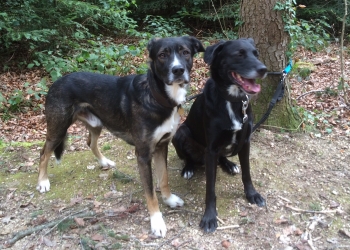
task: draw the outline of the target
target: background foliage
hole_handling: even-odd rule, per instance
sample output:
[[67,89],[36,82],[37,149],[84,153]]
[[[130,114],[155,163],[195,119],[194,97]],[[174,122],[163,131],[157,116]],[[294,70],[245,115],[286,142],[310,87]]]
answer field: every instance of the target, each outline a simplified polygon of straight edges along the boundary
[[[186,34],[196,36],[204,41],[237,38],[238,27],[241,23],[239,16],[240,0],[190,0],[186,1],[164,0],[86,0],[82,1],[70,0],[2,0],[0,4],[0,70],[5,71],[12,69],[21,70],[36,68],[42,68],[49,76],[34,89],[27,85],[26,90],[18,90],[9,98],[5,98],[0,91],[0,109],[7,108],[17,111],[24,101],[24,92],[28,91],[34,96],[33,89],[45,95],[47,89],[46,85],[67,73],[77,71],[91,71],[121,75],[131,73],[142,73],[146,71],[147,67],[146,63],[135,61],[136,56],[142,58],[148,40],[154,36],[160,37],[177,36]],[[299,45],[311,50],[317,50],[325,46],[328,42],[339,38],[342,17],[344,12],[343,1],[337,0],[322,1],[312,0],[289,0],[276,4],[275,10],[284,12],[285,29],[290,35],[292,39],[289,49],[289,57]]]

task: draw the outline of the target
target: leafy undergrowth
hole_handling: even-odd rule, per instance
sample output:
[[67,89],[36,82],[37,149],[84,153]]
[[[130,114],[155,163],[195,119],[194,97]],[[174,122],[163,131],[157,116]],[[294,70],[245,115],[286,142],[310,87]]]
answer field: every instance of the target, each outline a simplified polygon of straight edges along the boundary
[[[27,91],[26,82],[31,82],[33,87],[45,74],[41,71],[7,72],[0,75],[1,91],[8,98],[16,89],[20,89],[24,95],[21,100],[27,100],[25,107],[20,106],[17,113],[5,111],[1,112],[0,163],[0,248],[13,240],[16,233],[50,224],[51,226],[32,233],[13,244],[13,249],[204,249],[289,249],[324,249],[349,248],[350,230],[350,149],[350,113],[338,88],[339,66],[339,50],[334,46],[327,51],[312,53],[300,49],[297,60],[311,66],[306,70],[297,70],[290,75],[291,96],[304,120],[302,127],[304,133],[293,133],[273,132],[262,129],[253,135],[251,159],[253,181],[257,189],[267,200],[267,209],[248,204],[245,198],[240,174],[234,177],[224,174],[219,168],[216,187],[220,229],[212,234],[203,233],[198,226],[204,210],[205,180],[204,171],[197,171],[193,179],[186,181],[180,175],[182,164],[170,145],[168,160],[171,190],[186,201],[183,208],[173,210],[163,205],[159,196],[160,204],[168,230],[166,238],[157,240],[150,233],[150,224],[132,147],[105,132],[99,142],[100,147],[105,155],[117,163],[117,170],[101,170],[85,142],[86,129],[77,124],[71,126],[68,146],[60,165],[56,165],[53,157],[49,164],[51,191],[42,195],[35,191],[40,150],[43,144],[46,129],[44,113],[40,106],[44,100],[43,96],[37,100]],[[195,58],[190,93],[195,93],[202,88],[209,72],[201,58]],[[310,133],[309,127],[318,128]],[[348,62],[345,70],[349,70]]]
[[[102,170],[85,144],[85,137],[70,137],[67,149],[60,165],[56,165],[54,158],[50,161],[49,172],[52,186],[50,192],[41,195],[35,190],[37,174],[35,170],[41,145],[17,145],[4,148],[6,152],[1,154],[0,188],[1,244],[6,244],[17,232],[30,229],[51,223],[50,227],[29,235],[13,244],[13,249],[71,249],[216,249],[228,247],[232,249],[283,249],[289,246],[295,249],[326,249],[349,248],[350,214],[350,153],[348,141],[319,138],[312,138],[308,135],[296,133],[274,133],[263,129],[253,135],[251,159],[253,181],[257,189],[267,200],[267,208],[261,208],[249,204],[244,197],[241,175],[229,176],[219,169],[216,188],[218,216],[221,220],[218,231],[210,234],[202,232],[198,225],[204,210],[205,182],[204,169],[199,169],[192,180],[185,180],[180,175],[182,163],[176,155],[173,146],[169,147],[168,165],[171,190],[185,200],[184,208],[171,209],[163,204],[159,193],[160,206],[165,219],[168,231],[166,238],[154,238],[150,232],[150,224],[132,147],[108,133],[103,134],[100,144],[104,154],[117,163],[116,169]],[[232,160],[238,162],[236,156]]]

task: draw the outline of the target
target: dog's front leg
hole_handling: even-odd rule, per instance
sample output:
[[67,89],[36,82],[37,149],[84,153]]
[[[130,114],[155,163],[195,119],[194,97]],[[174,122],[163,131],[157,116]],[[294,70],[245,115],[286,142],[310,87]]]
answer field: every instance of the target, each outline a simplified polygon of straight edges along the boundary
[[161,191],[162,197],[164,202],[172,208],[184,205],[184,201],[182,199],[175,195],[171,193],[169,188],[168,181],[167,163],[168,143],[162,143],[162,144],[156,147],[153,158],[154,159],[155,173],[157,177],[157,181],[159,185]]
[[242,181],[244,186],[244,190],[247,200],[252,204],[256,204],[259,206],[263,206],[265,205],[265,201],[264,199],[255,189],[252,182],[250,172],[250,162],[249,158],[250,152],[250,142],[246,142],[243,146],[239,153],[238,152],[239,160],[241,165],[242,173]]
[[200,227],[206,232],[212,232],[216,230],[217,226],[217,222],[216,199],[215,188],[216,174],[218,157],[218,153],[214,151],[207,148],[205,154],[205,161],[206,183],[206,205],[205,212],[202,219],[200,223]]
[[148,210],[150,214],[151,228],[153,234],[159,237],[165,237],[166,233],[166,226],[159,208],[158,200],[153,185],[151,162],[152,160],[151,151],[149,148],[145,148],[139,149],[136,146],[136,152],[139,172],[146,198]]

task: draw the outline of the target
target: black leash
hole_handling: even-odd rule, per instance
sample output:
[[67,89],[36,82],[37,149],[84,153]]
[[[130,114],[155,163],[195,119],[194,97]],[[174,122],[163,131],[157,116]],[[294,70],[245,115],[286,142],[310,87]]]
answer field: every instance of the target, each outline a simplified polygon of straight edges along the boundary
[[271,101],[270,102],[269,107],[265,114],[262,117],[259,122],[256,123],[253,128],[252,132],[254,132],[262,123],[266,121],[276,103],[282,99],[284,95],[284,81],[288,73],[291,71],[292,67],[292,61],[291,59],[289,63],[282,72],[268,72],[268,74],[273,75],[282,75],[279,83]]

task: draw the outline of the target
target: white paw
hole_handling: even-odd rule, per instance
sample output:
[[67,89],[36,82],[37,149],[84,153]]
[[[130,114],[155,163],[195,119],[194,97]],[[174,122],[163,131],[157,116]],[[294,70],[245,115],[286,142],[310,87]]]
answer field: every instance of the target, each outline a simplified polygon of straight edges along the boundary
[[112,168],[116,166],[115,162],[112,161],[104,157],[103,158],[99,160],[100,165],[103,167],[108,168]]
[[44,193],[49,191],[50,189],[50,184],[49,179],[45,179],[47,180],[43,180],[39,182],[36,188],[40,193]]
[[238,165],[235,165],[233,168],[233,173],[238,174],[240,173],[240,169]]
[[162,213],[160,212],[156,212],[150,217],[151,225],[151,229],[153,234],[158,237],[165,237],[167,229],[164,221],[162,217]]
[[192,178],[194,174],[194,172],[192,171],[186,171],[183,176],[183,178],[188,179]]
[[177,207],[182,206],[184,205],[184,201],[180,198],[177,196],[173,194],[171,194],[169,198],[167,198],[163,197],[163,201],[169,206],[172,208],[173,208]]

